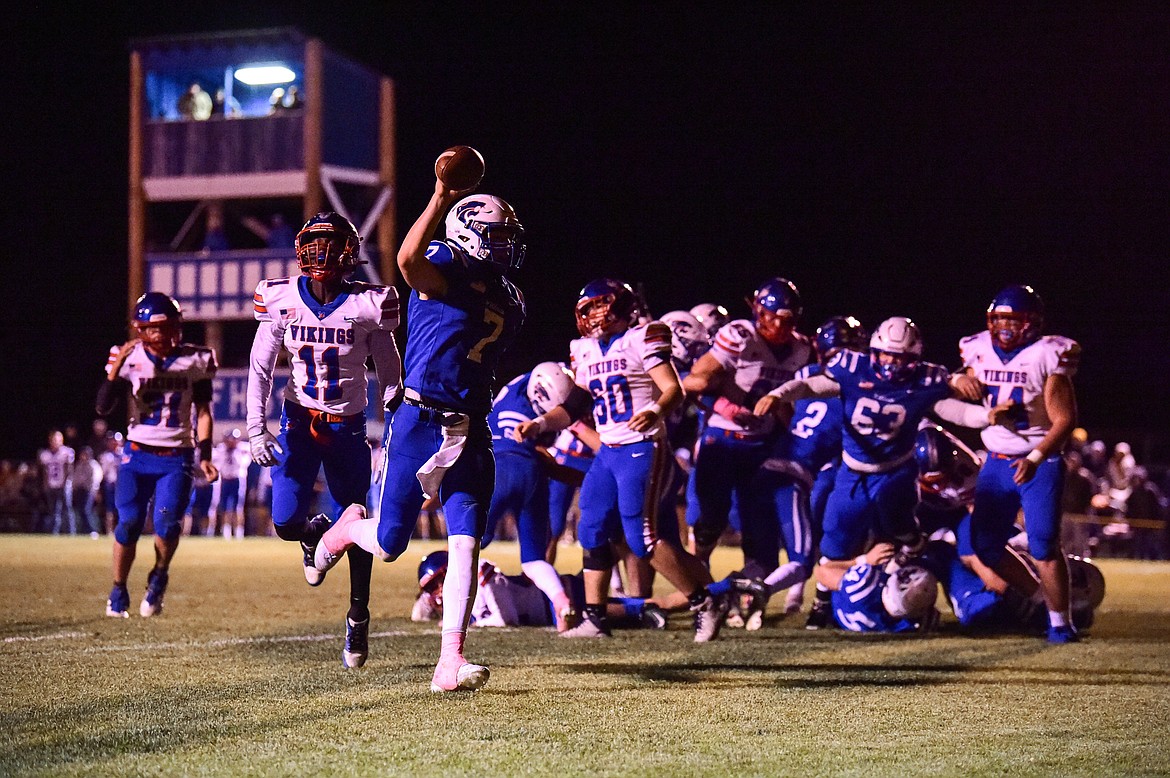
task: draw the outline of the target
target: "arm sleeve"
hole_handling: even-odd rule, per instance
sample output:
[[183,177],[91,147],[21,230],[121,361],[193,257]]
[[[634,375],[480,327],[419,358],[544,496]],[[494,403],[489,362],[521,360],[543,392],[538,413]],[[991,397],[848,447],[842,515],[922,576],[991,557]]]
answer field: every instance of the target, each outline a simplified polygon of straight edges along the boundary
[[935,415],[943,420],[956,425],[974,429],[983,429],[989,426],[988,413],[987,409],[982,405],[970,403],[951,398],[937,401],[932,409]]
[[260,321],[250,353],[246,424],[249,436],[264,432],[267,404],[272,391],[273,375],[283,336],[283,331],[274,321]]
[[768,394],[785,402],[794,402],[805,399],[814,398],[824,398],[838,396],[840,392],[840,384],[828,377],[821,374],[804,379],[793,379],[768,393]]
[[396,398],[400,391],[402,378],[402,364],[399,352],[392,332],[388,330],[376,330],[371,335],[371,355],[381,391],[381,397],[384,405]]
[[97,393],[95,404],[95,411],[100,416],[108,416],[116,410],[124,397],[130,382],[125,379],[117,378],[112,381],[108,380],[102,381]]
[[578,386],[574,385],[570,391],[569,395],[564,402],[563,406],[570,417],[574,421],[580,420],[589,414],[592,409],[593,403],[592,395],[587,391]]

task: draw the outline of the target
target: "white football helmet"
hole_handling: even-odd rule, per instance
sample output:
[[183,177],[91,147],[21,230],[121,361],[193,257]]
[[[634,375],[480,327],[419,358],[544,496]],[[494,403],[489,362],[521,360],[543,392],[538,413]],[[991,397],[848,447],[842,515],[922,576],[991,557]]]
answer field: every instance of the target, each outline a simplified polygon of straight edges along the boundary
[[924,617],[935,604],[938,592],[938,579],[929,571],[914,564],[896,569],[888,578],[882,592],[882,604],[891,617],[915,620]]
[[477,193],[464,197],[453,205],[445,219],[446,240],[464,250],[471,258],[487,263],[502,273],[517,269],[522,265],[525,256],[524,229],[512,207],[506,201],[496,196]]
[[730,314],[724,306],[708,303],[701,303],[690,309],[689,313],[694,316],[707,331],[709,338],[713,340],[717,331],[730,321]]
[[543,414],[564,402],[568,397],[574,385],[573,375],[564,364],[552,361],[539,363],[531,372],[527,387],[527,398],[538,414]]
[[[915,368],[923,350],[923,343],[919,329],[913,321],[905,317],[891,317],[880,324],[870,339],[871,363],[875,373],[884,381],[898,380],[907,377]],[[883,360],[880,355],[889,355]]]
[[689,369],[696,359],[710,348],[710,337],[707,331],[695,316],[686,311],[676,310],[663,315],[658,319],[672,329],[672,357],[679,369]]

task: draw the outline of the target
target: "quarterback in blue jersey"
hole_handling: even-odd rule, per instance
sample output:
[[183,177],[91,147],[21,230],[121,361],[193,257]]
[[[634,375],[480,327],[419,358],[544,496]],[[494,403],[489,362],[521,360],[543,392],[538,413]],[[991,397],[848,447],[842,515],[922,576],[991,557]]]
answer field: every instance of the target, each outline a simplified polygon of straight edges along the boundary
[[487,548],[493,539],[499,522],[508,513],[516,519],[522,572],[553,603],[557,629],[562,632],[574,625],[575,610],[556,570],[545,558],[549,541],[549,478],[536,440],[516,441],[511,434],[515,427],[562,402],[573,388],[573,378],[566,368],[555,362],[542,362],[530,372],[516,377],[501,389],[494,401],[488,420],[496,463],[496,483],[488,513],[488,523],[480,548]]
[[[500,197],[484,194],[462,195],[436,178],[432,197],[405,237],[397,258],[402,277],[412,289],[408,310],[403,401],[387,426],[378,517],[367,520],[363,506],[352,505],[316,547],[317,569],[326,570],[354,543],[386,561],[394,561],[405,551],[425,497],[438,499],[447,522],[449,559],[440,656],[430,686],[436,692],[479,689],[488,681],[488,668],[465,660],[463,650],[475,592],[477,561],[495,483],[495,464],[488,421],[499,358],[514,339],[526,317],[522,293],[506,276],[520,267],[525,257],[524,230],[512,207]],[[445,240],[431,240],[445,215]]]
[[108,617],[127,618],[130,598],[125,584],[136,555],[136,545],[146,521],[148,509],[153,511],[155,561],[139,611],[143,618],[160,613],[169,578],[169,567],[180,538],[184,514],[191,494],[196,450],[199,468],[208,482],[216,481],[219,473],[212,461],[212,380],[217,369],[215,353],[211,349],[182,342],[182,313],[178,302],[162,292],[149,292],[137,299],[132,320],[138,337],[111,349],[106,378],[98,392],[95,409],[100,416],[109,416],[128,394],[130,403],[125,449],[116,484],[117,525],[114,530],[113,585],[105,610]]
[[1011,423],[988,427],[982,434],[988,454],[980,473],[975,496],[973,541],[981,559],[995,569],[1003,557],[995,539],[1022,508],[1032,554],[1040,577],[1050,617],[1049,642],[1064,643],[1077,641],[1075,626],[1071,623],[1068,568],[1060,543],[1061,499],[1065,469],[1061,454],[1076,425],[1077,409],[1073,380],[1079,363],[1081,347],[1069,338],[1043,334],[1044,302],[1031,286],[1013,285],[1000,290],[987,309],[985,330],[960,341],[964,375],[959,385],[967,399],[979,400],[994,413],[997,406],[1008,406],[1005,414]]

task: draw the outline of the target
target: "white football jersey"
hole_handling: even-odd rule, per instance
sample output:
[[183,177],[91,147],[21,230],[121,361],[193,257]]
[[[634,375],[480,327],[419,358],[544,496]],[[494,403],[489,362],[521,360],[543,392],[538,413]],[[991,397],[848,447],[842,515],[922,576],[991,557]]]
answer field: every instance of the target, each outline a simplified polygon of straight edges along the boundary
[[550,603],[538,587],[522,576],[508,576],[499,572],[492,563],[482,559],[479,564],[480,583],[471,610],[472,624],[482,627],[530,626],[545,626],[551,623]]
[[[203,346],[182,343],[165,360],[149,355],[142,342],[137,341],[116,375],[130,382],[132,399],[130,403],[127,436],[129,441],[151,446],[170,448],[179,447],[194,447],[193,389],[197,383],[212,380],[218,368],[214,350]],[[117,345],[112,350],[106,373],[112,368],[118,352]]]
[[234,448],[230,448],[224,443],[220,443],[215,446],[212,453],[212,462],[220,472],[221,478],[232,480],[237,479],[246,480],[248,469],[251,463],[249,448],[246,443],[242,444],[237,443]]
[[[735,384],[749,396],[749,411],[760,397],[795,377],[797,371],[814,361],[815,357],[812,345],[806,336],[795,332],[791,341],[780,349],[774,349],[758,334],[753,321],[739,319],[724,325],[717,333],[710,353],[727,370]],[[707,423],[714,428],[744,432],[744,427],[717,414],[710,414]],[[752,429],[756,433],[767,433],[771,428],[770,423],[767,427]]]
[[75,450],[68,446],[61,446],[55,452],[45,448],[39,452],[39,461],[45,473],[47,487],[51,489],[64,489],[71,477],[75,456]]
[[1051,426],[1044,402],[1044,386],[1049,376],[1058,374],[1073,377],[1077,370],[1081,350],[1079,344],[1068,338],[1054,335],[1044,336],[1018,351],[1005,363],[996,351],[989,332],[983,331],[959,341],[963,365],[988,388],[983,403],[987,409],[1006,402],[1023,404],[1027,412],[1027,421],[1012,429],[999,425],[990,426],[982,431],[982,440],[988,451],[1011,456],[1027,454],[1042,440]]
[[605,346],[595,338],[579,338],[570,343],[571,366],[577,384],[593,395],[593,414],[596,428],[603,443],[609,445],[623,445],[657,437],[665,428],[663,419],[653,428],[644,432],[636,432],[629,429],[628,422],[639,412],[657,400],[661,393],[648,371],[659,364],[670,364],[672,332],[667,325],[655,320],[646,324],[633,327],[615,337]]
[[285,399],[307,408],[338,415],[350,415],[363,412],[367,404],[367,379],[366,362],[371,352],[370,339],[376,330],[392,332],[399,325],[399,299],[394,287],[352,282],[349,289],[329,304],[321,305],[304,288],[304,277],[261,280],[255,292],[255,317],[259,322],[275,322],[282,332],[282,345],[289,355],[292,378],[285,386]]

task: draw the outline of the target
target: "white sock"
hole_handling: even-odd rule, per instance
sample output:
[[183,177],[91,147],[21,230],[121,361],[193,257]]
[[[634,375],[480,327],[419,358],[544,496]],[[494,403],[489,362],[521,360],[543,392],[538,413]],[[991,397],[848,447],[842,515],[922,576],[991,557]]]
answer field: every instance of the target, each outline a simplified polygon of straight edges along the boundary
[[788,588],[794,584],[802,582],[808,578],[805,566],[797,562],[787,562],[779,567],[767,576],[764,583],[768,585],[770,595]]
[[461,535],[451,535],[448,539],[448,567],[443,586],[443,607],[442,632],[466,632],[470,621],[471,609],[478,585],[478,568],[479,542],[476,537]]
[[611,569],[610,590],[616,592],[624,591],[623,583],[619,567],[616,563]]
[[1067,627],[1069,624],[1069,616],[1064,612],[1048,610],[1049,623],[1053,628]]
[[554,567],[544,560],[535,560],[528,562],[523,562],[521,566],[523,572],[542,592],[552,603],[557,604],[560,598],[565,597],[565,592],[558,574]]

